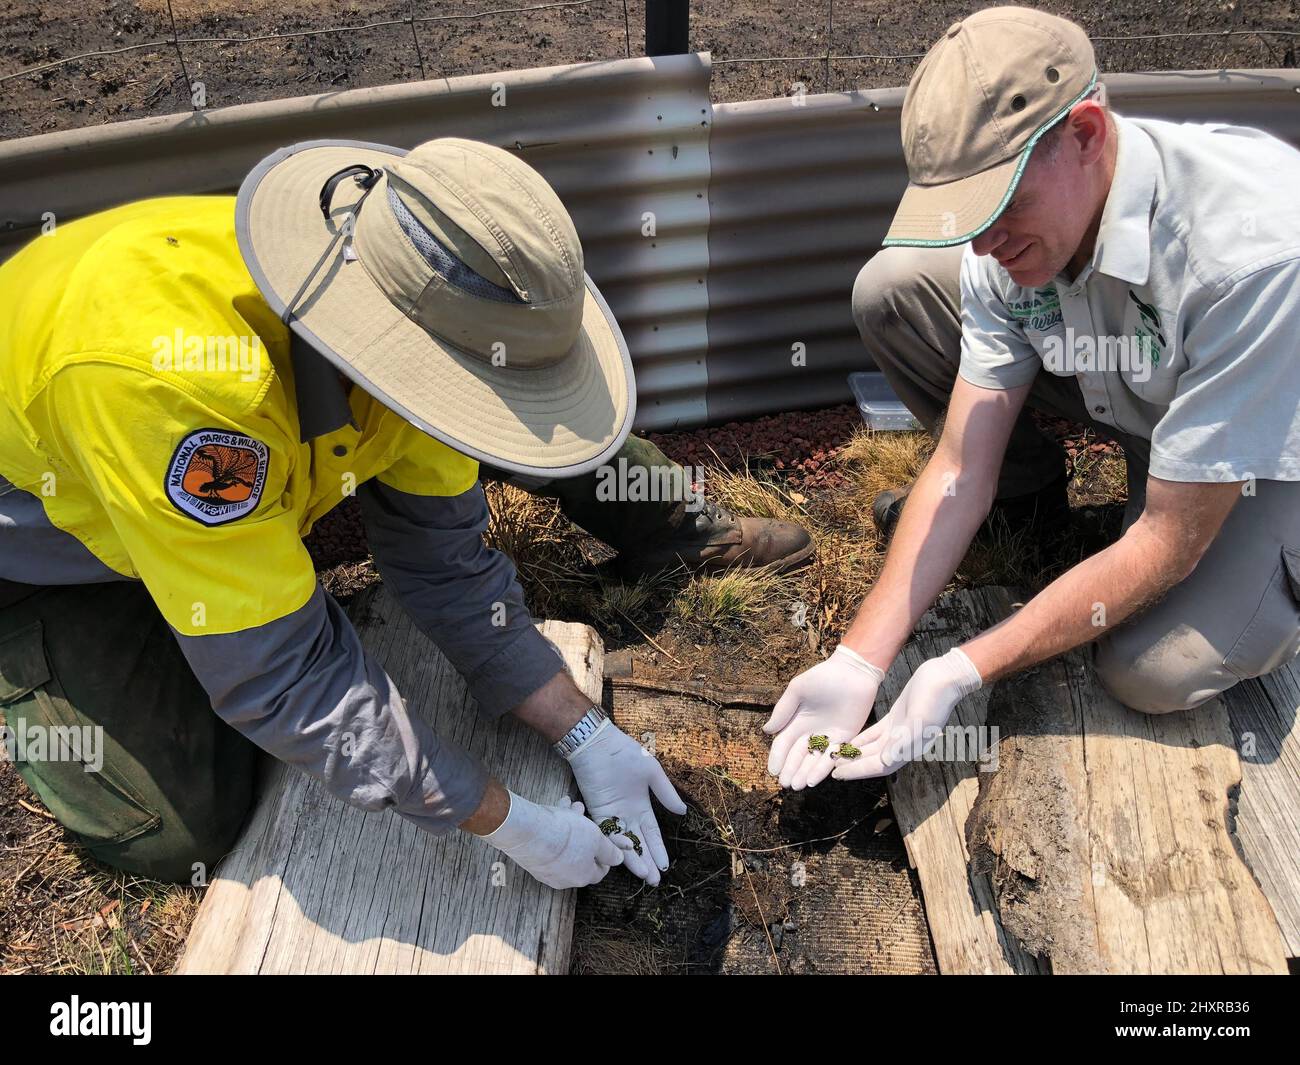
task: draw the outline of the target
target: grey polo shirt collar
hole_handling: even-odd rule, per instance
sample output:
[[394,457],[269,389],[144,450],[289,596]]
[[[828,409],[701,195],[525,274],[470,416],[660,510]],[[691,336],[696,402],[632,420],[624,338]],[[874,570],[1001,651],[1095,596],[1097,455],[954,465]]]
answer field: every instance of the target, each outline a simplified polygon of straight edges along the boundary
[[1144,131],[1115,114],[1118,143],[1116,167],[1099,228],[1093,256],[1089,264],[1072,283],[1061,277],[1060,282],[1064,289],[1077,292],[1093,271],[1136,285],[1146,285],[1150,269],[1151,239],[1150,229],[1160,159],[1151,140]]
[[290,355],[294,376],[296,405],[300,428],[300,441],[305,443],[319,436],[333,432],[349,424],[356,427],[346,392],[339,378],[339,371],[295,332],[290,331]]

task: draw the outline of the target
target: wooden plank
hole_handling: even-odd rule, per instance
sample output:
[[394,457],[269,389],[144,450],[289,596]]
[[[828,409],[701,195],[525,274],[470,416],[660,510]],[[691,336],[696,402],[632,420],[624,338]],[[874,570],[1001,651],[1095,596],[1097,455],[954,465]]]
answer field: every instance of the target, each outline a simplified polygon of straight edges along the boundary
[[[318,782],[279,763],[270,763],[255,814],[207,889],[177,972],[186,973],[562,973],[567,971],[575,900],[573,891],[556,891],[541,884],[484,842],[459,831],[435,838],[388,812],[365,812],[340,803]],[[495,724],[479,716],[460,677],[379,584],[360,595],[350,611],[368,651],[385,667],[409,705],[439,732],[481,758],[507,786],[534,801],[550,804],[571,793],[571,775],[542,739],[509,717]],[[540,630],[558,647],[581,689],[596,702],[601,698],[603,648],[593,629],[577,623],[543,622]]]
[[[977,761],[935,760],[907,765],[892,777],[889,789],[910,860],[920,880],[938,966],[942,973],[999,974],[1040,971],[1037,962],[1004,933],[996,911],[991,883],[986,876],[971,872],[964,828],[979,791]],[[982,588],[943,597],[922,619],[882,683],[875,710],[877,719],[886,713],[915,669],[927,659],[940,655],[1011,613],[1011,593],[1004,588]],[[961,701],[955,712],[956,724],[963,728],[983,727],[990,692],[984,688]]]
[[[942,972],[1286,972],[1282,939],[1269,905],[1232,842],[1229,797],[1242,775],[1221,699],[1191,712],[1153,717],[1129,711],[1100,688],[1083,648],[974,695],[958,707],[959,725],[998,729],[994,772],[980,772],[976,761],[934,760],[912,764],[898,773],[890,790],[923,890],[938,962]],[[980,589],[945,597],[927,617],[883,686],[876,713],[886,710],[916,666],[1006,616],[1013,605],[1006,589]]]
[[1234,740],[1242,762],[1242,785],[1236,809],[1236,832],[1242,851],[1276,914],[1290,957],[1300,957],[1300,661],[1294,660],[1264,677],[1240,683],[1224,695]]

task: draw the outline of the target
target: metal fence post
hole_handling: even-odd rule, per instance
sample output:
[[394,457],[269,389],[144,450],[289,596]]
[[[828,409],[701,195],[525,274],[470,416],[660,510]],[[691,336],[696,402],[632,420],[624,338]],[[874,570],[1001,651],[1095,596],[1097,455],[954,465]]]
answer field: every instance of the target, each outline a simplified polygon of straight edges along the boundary
[[646,0],[645,17],[645,50],[647,56],[682,54],[688,52],[689,20],[689,0]]

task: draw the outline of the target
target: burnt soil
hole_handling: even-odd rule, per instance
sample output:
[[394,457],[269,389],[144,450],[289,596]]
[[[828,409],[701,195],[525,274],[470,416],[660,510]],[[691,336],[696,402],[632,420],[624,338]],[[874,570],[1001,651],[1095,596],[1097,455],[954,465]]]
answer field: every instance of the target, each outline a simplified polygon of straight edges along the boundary
[[[84,59],[0,84],[0,136],[12,137],[191,109],[187,82],[203,81],[209,108],[420,79],[440,77],[616,58],[644,53],[644,3],[630,0],[626,8],[615,0],[596,0],[577,6],[418,25],[419,55],[408,24],[243,43],[212,41],[182,45],[183,63],[171,46]],[[886,55],[906,58],[727,63],[742,58],[826,55],[829,13],[825,3],[790,4],[780,0],[692,0],[690,47],[714,56],[714,99],[728,101],[787,95],[797,82],[813,92],[906,85],[916,59],[952,22],[984,4],[945,0],[907,5],[875,0],[836,5],[830,43],[834,55]],[[80,54],[168,39],[172,31],[166,0],[114,0],[90,7],[67,0],[0,0],[0,76]],[[1095,37],[1297,28],[1297,4],[1284,0],[1244,2],[1134,0],[1123,5],[1049,0],[1037,6],[1078,20]],[[172,0],[180,38],[235,38],[400,20],[411,10],[407,0],[287,2],[283,0]],[[1103,71],[1125,71],[1295,66],[1295,42],[1291,37],[1247,35],[1095,42]],[[438,5],[416,5],[419,14],[460,15],[525,4],[446,0]]]
[[[872,972],[886,949],[886,940],[859,926],[869,914],[844,897],[843,880],[877,877],[877,862],[907,880],[910,892],[896,908],[914,908],[916,896],[882,780],[854,788],[833,783],[799,794],[743,785],[720,767],[696,765],[665,757],[662,763],[690,812],[679,820],[660,815],[671,865],[657,889],[646,888],[624,871],[616,870],[600,885],[579,894],[573,970],[586,974],[791,974]],[[918,917],[910,931],[918,946],[905,966],[879,966],[879,971],[934,972],[929,944]]]

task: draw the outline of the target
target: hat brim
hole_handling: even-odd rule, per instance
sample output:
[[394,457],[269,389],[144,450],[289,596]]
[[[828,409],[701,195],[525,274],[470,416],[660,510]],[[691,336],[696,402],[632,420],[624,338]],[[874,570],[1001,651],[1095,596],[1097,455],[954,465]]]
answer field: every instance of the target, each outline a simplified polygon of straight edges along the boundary
[[[369,393],[423,431],[464,454],[512,473],[553,478],[587,473],[611,457],[625,442],[635,414],[635,388],[631,359],[617,322],[591,279],[587,276],[581,328],[573,347],[552,366],[526,368],[500,367],[431,335],[389,300],[360,262],[345,262],[335,239],[340,222],[365,193],[352,180],[338,183],[328,223],[318,206],[321,187],[332,174],[355,163],[379,168],[407,153],[402,148],[352,141],[313,141],[284,148],[262,161],[242,183],[237,199],[236,230],[243,259],[264,298],[279,316],[293,302],[290,328]],[[361,209],[384,209],[378,198]]]
[[989,228],[1010,202],[1032,150],[1032,143],[1021,154],[976,174],[945,184],[928,186],[909,183],[882,245],[946,247],[968,242]]

